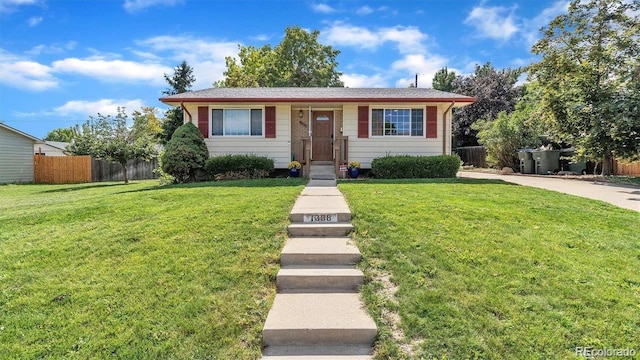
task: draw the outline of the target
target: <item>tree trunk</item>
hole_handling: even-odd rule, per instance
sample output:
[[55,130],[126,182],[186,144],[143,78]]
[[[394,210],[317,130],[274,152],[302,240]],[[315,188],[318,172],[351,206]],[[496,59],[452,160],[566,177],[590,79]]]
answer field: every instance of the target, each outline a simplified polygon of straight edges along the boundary
[[127,184],[128,184],[129,181],[128,180],[127,171],[126,162],[124,163],[120,163],[124,174],[124,183]]
[[605,176],[612,175],[612,162],[613,156],[610,154],[604,157],[602,164],[602,174],[600,175]]

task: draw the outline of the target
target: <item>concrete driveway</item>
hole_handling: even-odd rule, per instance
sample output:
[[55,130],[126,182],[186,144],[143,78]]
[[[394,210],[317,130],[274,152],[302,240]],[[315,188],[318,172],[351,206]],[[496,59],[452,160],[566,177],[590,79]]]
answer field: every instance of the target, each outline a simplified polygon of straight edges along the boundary
[[489,173],[462,171],[456,175],[460,178],[495,179],[526,186],[531,186],[587,198],[604,201],[619,207],[628,209],[640,212],[640,188],[634,187],[617,185],[601,182],[557,178],[538,176],[508,175],[501,175]]

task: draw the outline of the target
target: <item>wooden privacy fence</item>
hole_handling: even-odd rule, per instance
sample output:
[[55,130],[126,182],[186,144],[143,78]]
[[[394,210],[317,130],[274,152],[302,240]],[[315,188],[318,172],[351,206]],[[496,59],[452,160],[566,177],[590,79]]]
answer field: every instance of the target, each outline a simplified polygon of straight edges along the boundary
[[618,160],[614,160],[614,165],[613,170],[614,174],[619,175],[631,175],[640,176],[640,161],[630,163],[620,162]]
[[92,181],[91,170],[91,156],[48,156],[34,155],[34,179],[35,183],[53,183],[57,184],[76,183],[86,183]]
[[[48,156],[34,155],[34,183],[66,184],[71,183],[82,183],[108,181],[124,181],[124,175],[120,164],[102,160],[93,159],[89,156]],[[155,158],[150,161],[138,160],[130,160],[127,164],[127,172],[129,180],[153,179],[160,177],[152,171],[158,167],[158,159]]]
[[465,165],[472,165],[476,167],[482,168],[487,167],[486,158],[486,150],[484,146],[471,146],[467,147],[459,147],[454,150],[456,154],[460,156],[461,159]]
[[[93,182],[112,181],[124,181],[124,174],[120,164],[104,160],[92,159],[91,164],[92,173],[91,177]],[[138,180],[159,178],[159,176],[152,171],[158,167],[158,158],[154,158],[149,161],[139,160],[129,160],[127,163],[127,174],[129,180]]]

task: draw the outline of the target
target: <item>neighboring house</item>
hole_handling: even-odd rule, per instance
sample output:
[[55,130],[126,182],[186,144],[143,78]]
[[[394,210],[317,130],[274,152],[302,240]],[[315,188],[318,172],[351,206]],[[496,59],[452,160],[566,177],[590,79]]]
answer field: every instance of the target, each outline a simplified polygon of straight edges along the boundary
[[34,145],[42,142],[41,140],[4,124],[0,122],[0,184],[5,183],[26,183],[34,181]]
[[451,145],[451,108],[466,106],[474,102],[476,98],[431,89],[417,88],[212,88],[164,97],[159,100],[173,106],[182,106],[185,122],[189,121],[196,125],[202,133],[211,156],[226,154],[256,154],[266,156],[274,160],[276,168],[286,168],[292,158],[306,162],[307,158],[303,152],[303,143],[309,144],[311,161],[333,161],[336,155],[335,148],[341,146],[341,154],[346,152],[345,160],[361,162],[363,168],[370,168],[372,160],[389,154],[428,155],[450,154]]
[[64,142],[50,141],[45,140],[44,143],[39,143],[34,145],[34,154],[38,155],[51,156],[68,156],[66,151],[66,147],[70,144],[68,142]]

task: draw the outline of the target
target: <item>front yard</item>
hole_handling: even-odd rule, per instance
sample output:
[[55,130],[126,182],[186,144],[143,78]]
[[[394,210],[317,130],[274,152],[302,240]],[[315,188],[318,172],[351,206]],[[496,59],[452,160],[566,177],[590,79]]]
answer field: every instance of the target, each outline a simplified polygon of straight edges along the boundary
[[257,359],[261,350],[261,330],[275,292],[274,282],[290,210],[303,185],[302,181],[279,180],[213,183],[159,187],[156,181],[145,181],[132,184],[104,183],[73,185],[0,185],[0,359],[76,358],[175,359]]
[[485,180],[393,181],[344,182],[339,185],[354,214],[355,237],[364,259],[361,265],[370,281],[364,288],[364,297],[381,330],[377,351],[378,358],[453,359],[471,358],[492,359],[552,359],[585,358],[576,355],[576,347],[590,347],[597,349],[633,349],[640,354],[640,213],[617,208],[604,203],[538,189]]
[[[260,357],[261,330],[274,294],[279,255],[284,242],[289,213],[305,180],[266,179],[160,187],[156,181],[70,185],[0,185],[0,358],[88,358],[255,359]],[[555,359],[576,358],[575,347],[618,349],[633,348],[640,353],[640,234],[640,214],[586,199],[494,181],[466,180],[359,181],[339,183],[354,214],[355,238],[365,258],[361,264],[369,281],[363,289],[364,300],[380,327],[377,358],[393,359],[412,358]]]

